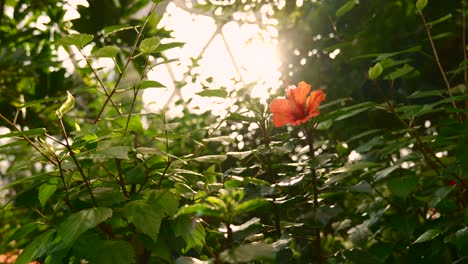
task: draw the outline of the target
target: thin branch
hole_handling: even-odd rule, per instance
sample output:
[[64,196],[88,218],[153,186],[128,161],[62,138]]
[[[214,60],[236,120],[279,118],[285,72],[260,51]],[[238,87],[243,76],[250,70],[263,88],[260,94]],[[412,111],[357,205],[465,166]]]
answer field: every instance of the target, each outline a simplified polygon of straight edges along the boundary
[[133,59],[134,54],[139,41],[149,20],[149,18],[151,14],[155,9],[157,5],[154,2],[150,10],[147,15],[145,20],[143,24],[140,28],[134,42],[129,55],[125,64],[122,70],[122,72],[119,76],[116,83],[115,84],[113,89],[107,98],[100,110],[94,121],[94,124],[98,122],[106,106],[109,102],[117,90],[130,63]]
[[[451,86],[447,78],[444,70],[440,62],[438,54],[433,41],[432,35],[430,31],[429,27],[422,12],[418,11],[419,14],[423,22],[432,49],[436,63],[442,76],[447,89],[448,93],[451,98],[453,97]],[[456,105],[455,101],[450,102],[452,103],[453,108],[457,109],[457,105]]]
[[[22,138],[27,141],[30,145],[52,164],[57,165],[57,163],[46,154],[33,142],[26,136],[23,135]],[[15,129],[18,132],[22,132],[17,126],[8,119],[1,114],[0,113],[0,118],[2,119]]]
[[[103,81],[94,68],[91,63],[87,56],[86,56],[82,50],[83,49],[78,48],[79,51],[84,58],[88,66],[91,70],[96,78],[98,82],[102,88],[106,96],[109,97],[109,93]],[[109,100],[119,115],[123,114],[122,113],[120,109],[115,102],[111,99]]]
[[65,140],[66,144],[65,146],[69,152],[69,153],[78,169],[80,174],[82,178],[85,183],[89,193],[94,207],[97,207],[97,203],[91,187],[90,184],[87,179],[81,166],[76,157],[74,152],[69,143],[68,138],[63,122],[61,118],[59,118],[59,122],[61,127],[61,130]]
[[123,194],[128,198],[129,196],[127,190],[125,186],[125,181],[123,177],[121,162],[121,160],[119,159],[115,159],[115,161],[118,173],[119,179],[119,183],[121,187]]

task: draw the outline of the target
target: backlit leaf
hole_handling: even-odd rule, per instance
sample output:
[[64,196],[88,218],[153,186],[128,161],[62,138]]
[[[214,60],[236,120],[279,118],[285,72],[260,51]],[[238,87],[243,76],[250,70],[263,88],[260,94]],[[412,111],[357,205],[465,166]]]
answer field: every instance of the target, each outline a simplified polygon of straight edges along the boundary
[[72,45],[76,46],[80,48],[83,48],[84,46],[92,41],[94,37],[92,35],[86,34],[74,34],[66,36],[65,36],[58,40],[57,43],[63,45]]
[[336,16],[338,17],[342,16],[350,11],[355,7],[356,3],[356,1],[354,0],[349,0],[349,1],[342,5],[336,12]]
[[196,94],[203,97],[215,97],[226,98],[228,94],[226,90],[224,89],[207,89],[197,93]]
[[116,46],[106,46],[97,50],[91,54],[91,57],[96,58],[112,58],[116,56],[120,49]]
[[141,42],[138,49],[144,53],[148,53],[148,54],[156,51],[156,50],[160,44],[160,39],[157,37],[152,37],[142,40]]

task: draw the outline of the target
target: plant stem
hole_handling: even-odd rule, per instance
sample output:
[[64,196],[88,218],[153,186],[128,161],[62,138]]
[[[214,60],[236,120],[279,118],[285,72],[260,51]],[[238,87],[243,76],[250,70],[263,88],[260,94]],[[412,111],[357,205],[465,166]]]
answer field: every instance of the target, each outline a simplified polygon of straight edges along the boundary
[[87,179],[81,166],[76,157],[74,152],[69,143],[68,138],[63,122],[61,118],[59,118],[59,122],[61,127],[62,133],[64,137],[65,141],[65,146],[69,152],[69,153],[78,169],[81,176],[83,180],[84,181],[90,195],[92,203],[94,207],[97,207],[97,203],[91,188],[90,184]]
[[[319,209],[318,194],[317,180],[317,176],[314,167],[310,167],[311,171],[313,190],[313,204],[316,211]],[[315,157],[314,153],[313,142],[313,128],[309,125],[307,125],[305,129],[306,135],[307,143],[309,147],[309,151],[311,160]],[[317,263],[322,263],[321,248],[320,228],[314,228],[315,242],[315,250],[317,254]]]
[[121,162],[121,160],[119,159],[115,159],[115,161],[118,173],[119,179],[119,184],[121,187],[123,194],[128,198],[129,196],[127,190],[125,186],[125,181],[123,177]]
[[71,208],[72,211],[73,207],[70,201],[69,196],[69,190],[64,177],[63,172],[61,165],[61,160],[60,162],[57,156],[56,157],[56,158],[60,174],[60,177],[62,181],[65,191],[65,202],[69,208],[70,210]]
[[[96,71],[92,66],[91,63],[88,58],[81,49],[78,49],[81,54],[85,59],[86,62],[88,66],[91,70],[96,78],[98,82],[102,88],[106,96],[109,97],[109,93],[103,81],[100,77]],[[123,113],[121,111],[118,107],[115,102],[111,99],[109,100],[119,115]]]
[[[444,70],[440,62],[438,54],[433,41],[432,35],[430,31],[429,27],[422,12],[418,11],[419,14],[422,20],[432,49],[436,63],[442,76],[448,92],[450,98],[454,97],[453,96],[450,84],[447,78]],[[454,109],[458,109],[455,101],[451,101],[452,105]],[[458,114],[457,115],[459,118]]]
[[[35,149],[45,158],[52,164],[57,165],[57,162],[52,159],[48,156],[33,142],[26,136],[22,135],[23,139],[25,140]],[[0,118],[4,120],[6,122],[13,128],[18,132],[22,132],[17,126],[8,119],[1,114],[0,113]]]
[[132,47],[130,53],[124,66],[122,70],[122,72],[119,76],[115,84],[113,89],[107,97],[106,100],[100,110],[94,121],[94,124],[98,122],[106,106],[109,102],[119,86],[128,67],[133,58],[136,48],[145,28],[151,14],[155,9],[157,5],[154,2],[150,10],[147,15],[145,20],[143,24],[139,30]]

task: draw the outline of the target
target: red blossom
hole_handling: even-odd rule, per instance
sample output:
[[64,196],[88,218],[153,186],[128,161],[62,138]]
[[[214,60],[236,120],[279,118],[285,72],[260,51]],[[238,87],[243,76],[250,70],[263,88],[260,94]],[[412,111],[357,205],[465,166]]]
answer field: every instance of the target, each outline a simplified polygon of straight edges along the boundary
[[287,98],[278,98],[272,101],[269,107],[273,115],[273,122],[276,127],[280,127],[289,124],[294,126],[306,123],[310,118],[318,116],[320,113],[318,109],[320,104],[326,97],[325,93],[321,90],[316,90],[309,94],[312,86],[304,82],[300,82],[298,87],[290,86],[286,89]]

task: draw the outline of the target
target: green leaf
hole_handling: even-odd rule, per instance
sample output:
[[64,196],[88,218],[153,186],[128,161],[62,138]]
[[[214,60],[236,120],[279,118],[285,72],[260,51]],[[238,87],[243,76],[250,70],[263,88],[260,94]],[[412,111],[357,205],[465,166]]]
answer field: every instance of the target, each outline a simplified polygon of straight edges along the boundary
[[233,249],[229,249],[222,252],[219,256],[223,263],[250,263],[255,260],[274,259],[276,254],[276,249],[272,245],[264,243],[254,243],[250,244],[245,244]]
[[450,13],[434,21],[432,21],[427,23],[429,27],[431,27],[435,25],[439,24],[451,19],[454,16]]
[[128,221],[133,223],[137,229],[139,231],[147,235],[156,241],[158,236],[161,222],[162,218],[162,214],[157,210],[145,200],[136,200],[128,203],[124,206],[123,211],[124,216],[128,219]]
[[376,63],[375,65],[368,70],[368,73],[369,79],[374,80],[375,80],[382,74],[383,70],[383,68],[380,63]]
[[75,100],[73,96],[70,92],[67,91],[67,98],[66,100],[60,107],[56,112],[57,115],[59,119],[62,119],[63,115],[67,112],[71,110],[74,106]]
[[70,215],[63,222],[58,225],[57,231],[58,235],[62,238],[62,242],[65,248],[71,247],[77,238],[83,233],[89,229],[96,227],[99,224],[112,217],[112,209],[108,208],[100,207],[95,208],[86,209]]
[[45,134],[46,133],[46,129],[44,128],[37,128],[33,129],[19,132],[13,132],[5,134],[0,135],[0,139],[2,138],[21,137],[25,136],[32,137],[40,136]]
[[433,208],[437,206],[454,188],[454,186],[446,186],[441,188],[439,188],[436,192],[435,190],[434,196],[433,196],[431,201],[428,203],[428,207]]
[[347,231],[349,235],[350,240],[352,241],[354,245],[359,246],[364,245],[367,241],[371,234],[371,233],[368,227],[367,223],[363,223],[354,227]]
[[129,242],[121,240],[106,240],[99,248],[98,254],[94,257],[94,263],[107,264],[127,264],[136,263],[136,260],[134,250],[132,246]]
[[258,208],[266,205],[270,203],[265,200],[260,198],[256,198],[256,199],[249,200],[240,204],[239,205],[235,207],[234,214],[234,215],[238,215],[252,211]]
[[389,176],[392,172],[400,167],[400,164],[395,164],[397,165],[394,165],[379,171],[374,175],[374,181],[378,181],[383,179]]
[[201,141],[206,142],[213,142],[228,143],[232,143],[236,141],[231,137],[229,136],[220,136],[216,137],[206,138]]
[[148,54],[153,52],[157,49],[160,44],[160,39],[157,37],[152,37],[142,40],[141,42],[138,49],[144,53],[148,53]]
[[439,229],[432,229],[428,230],[418,237],[413,243],[414,244],[426,242],[431,240],[438,236],[438,235],[442,233],[443,232]]
[[73,34],[71,35],[70,35],[63,37],[57,41],[58,44],[63,45],[74,45],[80,48],[82,48],[93,40],[94,37],[92,35],[86,34]]
[[140,82],[138,87],[139,89],[154,88],[164,88],[165,86],[159,82],[152,80],[145,80],[141,82]]
[[129,147],[127,146],[115,146],[107,148],[106,148],[99,150],[91,156],[94,157],[92,158],[105,160],[114,159],[120,159],[124,160],[128,159],[128,153]]
[[200,204],[187,205],[180,207],[175,217],[186,215],[208,216],[221,217],[222,213],[221,211],[217,210],[213,207],[206,204],[202,204],[198,203]]
[[154,210],[160,212],[162,215],[171,217],[176,214],[177,211],[179,206],[179,200],[177,195],[169,191],[163,190],[154,190],[156,191],[151,191],[148,198],[148,203],[152,206]]
[[445,90],[433,90],[429,91],[417,91],[406,97],[411,99],[416,98],[433,97],[443,97]]
[[232,113],[225,119],[227,120],[236,121],[245,122],[252,123],[250,122],[254,122],[257,120],[253,117],[250,117],[242,115],[243,114],[236,113]]
[[464,227],[463,229],[458,230],[453,238],[453,243],[460,249],[464,249],[468,248],[468,227]]
[[205,155],[207,156],[202,156],[194,158],[194,160],[199,162],[206,163],[220,163],[227,159],[226,155]]
[[184,256],[180,256],[175,260],[175,264],[210,264],[213,262],[209,261],[204,261],[191,257]]
[[349,0],[349,1],[342,5],[336,12],[336,16],[339,17],[340,17],[352,10],[356,5],[356,1],[354,0]]
[[364,180],[362,180],[357,184],[348,188],[348,190],[353,192],[368,193],[372,193],[373,191],[373,189],[371,185],[366,181]]
[[105,46],[93,52],[90,57],[95,58],[112,58],[116,56],[120,49],[116,46]]
[[108,35],[114,33],[125,30],[133,29],[134,27],[128,24],[124,24],[122,25],[114,25],[105,27],[103,30],[104,35]]
[[15,263],[18,264],[27,264],[38,258],[39,258],[49,253],[50,249],[57,244],[55,240],[56,231],[55,229],[51,229],[40,235],[35,237],[33,241],[28,244],[22,253],[18,258]]
[[253,153],[253,151],[251,150],[247,151],[239,152],[228,152],[225,154],[233,157],[239,160],[243,160],[244,159]]
[[340,168],[333,170],[330,174],[342,173],[347,172],[351,172],[369,168],[374,167],[380,165],[377,163],[363,161],[359,161],[361,162],[352,163],[348,163],[344,166]]
[[57,185],[53,184],[45,183],[46,184],[42,184],[39,188],[38,197],[42,208],[44,207],[47,201],[50,197],[53,193],[54,194],[57,188]]
[[398,68],[394,71],[390,73],[383,78],[386,80],[394,80],[404,76],[410,73],[414,70],[414,67],[411,66],[407,64],[404,64],[404,66],[400,68]]
[[182,237],[186,244],[184,248],[182,249],[182,253],[186,253],[193,248],[200,252],[203,248],[205,244],[205,238],[206,234],[203,226],[200,222],[198,218],[186,217],[180,217],[171,222],[171,226],[174,233],[176,237]]
[[171,42],[173,43],[160,44],[156,50],[153,52],[160,52],[177,47],[180,47],[186,44],[182,42]]
[[38,228],[40,224],[35,222],[33,223],[29,223],[24,225],[17,229],[16,230],[7,240],[6,242],[8,243],[12,241],[21,239],[30,233]]
[[226,98],[228,94],[226,90],[224,89],[207,89],[197,93],[196,94],[203,97],[215,97]]
[[418,0],[416,3],[416,8],[420,11],[422,11],[424,9],[428,2],[428,0]]
[[391,178],[387,181],[387,185],[391,192],[397,196],[404,199],[411,193],[417,190],[417,185],[418,181],[416,176],[415,174],[411,174],[406,176],[401,177],[397,177]]

